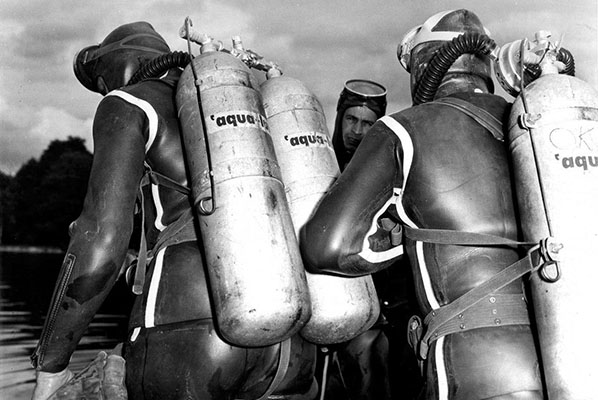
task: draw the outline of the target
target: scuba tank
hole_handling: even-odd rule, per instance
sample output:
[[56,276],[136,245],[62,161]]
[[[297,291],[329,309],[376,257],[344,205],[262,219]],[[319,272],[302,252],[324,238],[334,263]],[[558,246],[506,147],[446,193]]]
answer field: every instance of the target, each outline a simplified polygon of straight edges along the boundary
[[[279,162],[296,234],[312,215],[322,197],[340,173],[339,167],[329,137],[324,113],[318,100],[300,80],[283,76],[278,68],[272,68],[267,71],[267,79],[261,86],[265,112]],[[359,277],[344,277],[306,272],[312,308],[310,321],[299,332],[305,339],[316,344],[333,344],[347,341],[370,328],[378,318],[380,307],[371,275]]]
[[595,202],[598,195],[598,93],[585,82],[570,75],[574,69],[573,59],[567,51],[552,44],[548,32],[543,31],[536,34],[535,48],[525,40],[503,46],[498,55],[496,72],[500,83],[512,94],[520,93],[514,102],[510,116],[508,138],[512,158],[516,191],[523,234],[526,241],[539,242],[542,254],[541,267],[530,276],[532,300],[548,399],[589,399],[598,397],[594,382],[598,379],[598,370],[595,365],[598,355],[598,348],[587,341],[587,329],[593,314],[593,295],[598,277],[597,261],[593,252],[598,246],[598,213]]
[[188,40],[201,45],[200,55],[192,59],[180,77],[176,97],[192,191],[201,236],[205,250],[209,281],[218,329],[223,338],[232,344],[245,347],[264,346],[283,341],[298,331],[310,317],[310,304],[304,270],[277,161],[263,108],[258,82],[244,62],[227,51],[210,37],[190,30],[190,22],[188,18],[180,33]]

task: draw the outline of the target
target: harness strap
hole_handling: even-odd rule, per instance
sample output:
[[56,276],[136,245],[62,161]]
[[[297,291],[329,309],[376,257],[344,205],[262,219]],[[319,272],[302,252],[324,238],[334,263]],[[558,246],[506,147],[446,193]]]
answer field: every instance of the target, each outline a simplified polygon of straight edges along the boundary
[[141,185],[142,187],[151,183],[153,184],[171,189],[186,195],[191,195],[191,190],[186,186],[182,185],[174,180],[151,169],[151,168],[146,162],[145,167],[146,171],[141,181]]
[[145,223],[144,200],[144,196],[142,188],[144,179],[142,178],[139,189],[139,197],[141,205],[141,230],[139,250],[132,289],[132,292],[136,295],[141,295],[143,291],[143,287],[145,282],[145,278],[147,263],[147,240],[145,234]]
[[[512,309],[501,318],[497,317],[500,321],[499,325],[530,324],[524,300],[521,295],[513,295],[493,294],[527,273],[540,269],[543,259],[541,246],[537,244],[528,251],[526,256],[507,267],[483,283],[472,289],[449,304],[432,311],[424,319],[423,326],[419,327],[416,320],[412,320],[409,327],[409,335],[423,336],[419,341],[419,355],[422,359],[426,358],[429,347],[432,342],[440,337],[456,332],[495,325],[486,316],[479,321],[479,316],[486,315],[490,306],[486,303],[479,303],[486,298],[490,304],[495,304],[499,298],[501,304],[506,310]],[[418,229],[405,226],[405,236],[413,240],[439,244],[485,246],[530,246],[535,244],[530,242],[521,242],[493,235],[470,232],[436,229]],[[466,324],[462,321],[464,314],[469,309],[472,321]],[[493,306],[490,311],[497,310]]]
[[162,249],[168,246],[190,241],[197,240],[197,235],[194,224],[192,210],[188,209],[180,215],[176,221],[170,224],[159,234],[157,242],[153,248],[148,253],[147,248],[147,242],[143,228],[144,223],[142,221],[140,247],[135,274],[135,278],[132,290],[134,294],[139,295],[142,293],[145,279],[145,275],[148,262]]
[[342,370],[338,356],[338,352],[334,351],[332,355],[333,359],[333,361],[337,369],[338,373],[338,377],[341,383],[342,388],[347,392],[348,392],[347,384],[346,383]]
[[177,219],[177,220],[170,224],[159,234],[158,239],[152,250],[149,253],[150,259],[154,256],[162,249],[169,246],[198,239],[195,228],[192,209],[189,208],[182,213]]
[[168,225],[164,230],[159,233],[157,241],[152,250],[148,254],[147,243],[147,239],[145,233],[145,204],[144,200],[143,187],[151,183],[169,188],[189,196],[190,189],[169,178],[152,170],[150,166],[146,164],[146,170],[139,184],[139,198],[141,205],[141,229],[139,251],[133,284],[132,288],[132,292],[137,295],[142,294],[148,262],[164,247],[188,241],[196,240],[197,238],[193,221],[193,212],[191,208],[188,209],[179,216],[176,221]]
[[490,113],[484,109],[476,106],[469,102],[459,98],[453,97],[443,97],[426,104],[442,104],[458,109],[472,118],[486,129],[499,141],[504,141],[503,125],[502,122],[495,117]]
[[441,229],[414,228],[404,224],[403,229],[406,237],[415,241],[439,244],[452,245],[477,246],[507,246],[512,247],[529,246],[533,246],[537,244],[536,242],[523,242],[510,239],[495,235],[480,233]]
[[443,325],[433,319],[429,322],[428,331],[433,332],[430,336],[432,341],[437,337],[441,337],[456,332],[469,330],[484,327],[491,327],[503,325],[529,325],[530,323],[526,300],[523,294],[503,294],[498,293],[488,295],[473,306],[448,320]]
[[490,294],[483,297],[478,301],[459,310],[446,308],[454,303],[442,307],[429,313],[423,323],[416,315],[410,320],[408,336],[411,347],[415,349],[422,360],[426,359],[429,348],[435,340],[451,334],[481,328],[515,325],[529,325],[530,323],[527,305],[525,298],[522,294]]
[[[541,267],[540,258],[540,252],[538,246],[528,253],[528,255],[509,266],[482,284],[474,288],[449,304],[431,312],[427,315],[424,321],[425,333],[420,343],[419,354],[422,359],[425,359],[431,342],[442,336],[458,331],[462,329],[459,322],[459,329],[451,329],[450,322],[456,318],[462,318],[463,313],[487,297],[491,301],[499,295],[487,295],[495,292],[529,272],[533,272]],[[501,324],[529,324],[529,319],[523,319],[521,313],[521,308],[512,315],[508,316],[507,321],[503,320]],[[521,299],[521,295],[515,295],[518,297],[509,300],[514,305],[520,307],[519,299]],[[473,329],[480,326],[471,326],[470,329]],[[455,324],[451,328],[456,328]]]
[[279,344],[279,360],[276,372],[274,377],[267,389],[258,400],[267,400],[271,394],[275,391],[284,378],[289,367],[291,344],[291,338],[285,340]]

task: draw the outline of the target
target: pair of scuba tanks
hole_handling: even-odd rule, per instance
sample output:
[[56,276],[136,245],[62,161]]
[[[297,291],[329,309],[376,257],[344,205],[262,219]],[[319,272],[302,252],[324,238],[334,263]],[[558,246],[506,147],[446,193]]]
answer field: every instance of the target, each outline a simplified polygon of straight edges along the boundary
[[[328,133],[322,108],[316,97],[299,80],[282,75],[276,64],[265,61],[257,54],[243,48],[240,38],[234,37],[232,50],[225,50],[220,42],[192,30],[187,20],[180,33],[183,38],[200,45],[200,52],[186,67],[179,80],[176,97],[193,197],[203,243],[216,321],[222,337],[232,344],[245,347],[264,346],[283,341],[298,332],[308,341],[318,344],[329,344],[347,341],[371,327],[379,316],[379,303],[371,276],[349,277],[310,274],[304,270],[298,243],[298,232],[313,212],[320,199],[340,173]],[[267,79],[260,84],[252,69],[265,71]]]

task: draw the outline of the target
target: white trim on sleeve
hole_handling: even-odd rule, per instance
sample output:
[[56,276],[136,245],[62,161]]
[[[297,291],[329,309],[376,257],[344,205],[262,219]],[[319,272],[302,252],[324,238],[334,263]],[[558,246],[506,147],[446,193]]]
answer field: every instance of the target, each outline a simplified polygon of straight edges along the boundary
[[107,94],[107,96],[116,96],[140,108],[146,115],[148,119],[149,123],[149,134],[148,139],[145,145],[145,153],[147,153],[151,147],[155,139],[157,134],[158,124],[158,117],[156,112],[152,105],[148,102],[144,100],[138,98],[130,94],[120,90],[114,90]]
[[[414,146],[411,137],[403,126],[396,120],[389,116],[385,116],[379,119],[391,130],[395,133],[401,143],[403,151],[403,157],[402,161],[403,171],[403,180],[401,188],[395,188],[396,196],[396,201],[395,205],[399,216],[403,223],[413,228],[419,228],[408,216],[403,206],[402,200],[404,191],[412,165],[414,153]],[[422,242],[415,242],[417,258],[417,262],[426,296],[428,302],[433,309],[438,309],[440,305],[434,294],[431,281],[426,264],[424,255]]]

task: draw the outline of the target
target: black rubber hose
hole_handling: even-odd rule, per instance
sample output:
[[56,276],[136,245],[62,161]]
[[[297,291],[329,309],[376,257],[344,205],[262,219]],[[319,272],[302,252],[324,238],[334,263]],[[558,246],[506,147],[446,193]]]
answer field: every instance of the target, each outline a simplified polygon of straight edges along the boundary
[[176,51],[170,53],[164,54],[153,59],[138,69],[126,85],[135,84],[147,79],[156,78],[160,76],[170,69],[172,68],[179,67],[183,68],[192,60],[188,52]]
[[557,56],[557,60],[562,62],[565,64],[565,68],[561,73],[566,75],[575,76],[575,63],[573,55],[568,50],[564,48],[560,48],[559,52]]
[[484,34],[478,33],[465,33],[447,42],[438,50],[426,69],[416,89],[414,100],[414,105],[425,103],[433,100],[442,80],[453,63],[463,54],[471,54],[488,55],[496,46],[494,40]]

